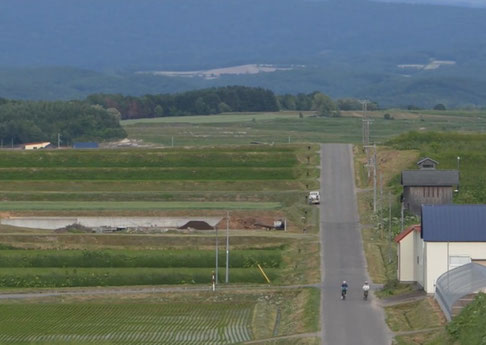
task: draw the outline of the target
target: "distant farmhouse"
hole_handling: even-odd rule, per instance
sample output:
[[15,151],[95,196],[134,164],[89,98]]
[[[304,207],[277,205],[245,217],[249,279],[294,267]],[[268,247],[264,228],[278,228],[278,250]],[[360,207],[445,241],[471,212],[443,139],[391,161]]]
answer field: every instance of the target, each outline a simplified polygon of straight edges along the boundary
[[430,158],[425,158],[416,163],[420,169],[416,170],[408,170],[402,171],[401,178],[401,183],[403,186],[403,207],[411,213],[416,215],[420,215],[421,209],[421,205],[426,204],[448,204],[452,203],[453,196],[453,192],[459,184],[459,172],[456,170],[439,170],[435,167],[440,163]]
[[37,142],[35,143],[29,143],[23,144],[23,149],[28,150],[32,150],[48,148],[51,144],[50,142]]
[[76,149],[96,149],[99,147],[98,143],[94,142],[77,142],[73,143],[73,148]]
[[[475,263],[486,266],[486,205],[423,205],[421,209],[421,224],[409,227],[394,238],[398,245],[398,280],[405,282],[417,282],[428,293],[434,293],[439,276],[457,267],[470,263]],[[483,286],[486,287],[486,279]]]

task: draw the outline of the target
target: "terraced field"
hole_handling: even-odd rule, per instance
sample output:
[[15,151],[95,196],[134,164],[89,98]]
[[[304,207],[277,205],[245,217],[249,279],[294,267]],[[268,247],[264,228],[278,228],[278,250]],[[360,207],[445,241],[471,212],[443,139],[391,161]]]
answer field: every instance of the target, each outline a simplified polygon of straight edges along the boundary
[[219,345],[234,344],[252,339],[251,321],[254,303],[221,303],[198,305],[196,309],[191,303],[168,303],[162,304],[52,304],[0,305],[0,344],[170,344],[174,345],[197,344]]
[[129,149],[81,151],[75,150],[14,151],[4,150],[0,156],[0,210],[7,211],[100,211],[105,210],[126,211],[131,210],[222,209],[242,210],[255,209],[277,209],[295,204],[295,191],[316,186],[318,156],[306,146],[282,146],[265,146],[206,148]]

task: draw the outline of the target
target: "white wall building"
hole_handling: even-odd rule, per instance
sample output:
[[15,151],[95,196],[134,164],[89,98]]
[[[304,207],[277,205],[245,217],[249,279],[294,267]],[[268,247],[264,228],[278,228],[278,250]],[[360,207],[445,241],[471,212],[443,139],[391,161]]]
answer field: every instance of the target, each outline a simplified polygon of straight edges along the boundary
[[423,205],[421,225],[414,225],[406,229],[394,239],[398,244],[398,280],[405,282],[417,282],[428,293],[434,293],[437,278],[444,273],[459,266],[472,262],[486,265],[486,205]]
[[24,149],[27,150],[32,150],[41,149],[45,148],[50,145],[50,142],[39,142],[35,143],[27,143],[23,145]]

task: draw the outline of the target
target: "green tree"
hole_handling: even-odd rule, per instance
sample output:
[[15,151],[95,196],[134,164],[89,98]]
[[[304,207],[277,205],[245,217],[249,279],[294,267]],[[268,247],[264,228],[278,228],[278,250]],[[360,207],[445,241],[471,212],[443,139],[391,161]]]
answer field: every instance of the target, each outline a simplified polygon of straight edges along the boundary
[[220,103],[219,103],[218,107],[219,113],[227,113],[232,111],[231,107],[227,104],[223,102],[222,102]]
[[320,116],[332,117],[336,117],[340,115],[336,103],[328,96],[322,93],[318,92],[313,95],[312,110],[316,111]]
[[164,115],[164,111],[162,106],[159,104],[155,106],[154,110],[154,114],[158,117],[162,117]]

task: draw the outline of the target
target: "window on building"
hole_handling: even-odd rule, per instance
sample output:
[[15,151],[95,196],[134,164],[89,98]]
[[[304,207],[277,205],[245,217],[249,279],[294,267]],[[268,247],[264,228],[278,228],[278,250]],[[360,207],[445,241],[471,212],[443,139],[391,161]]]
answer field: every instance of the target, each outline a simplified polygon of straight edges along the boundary
[[466,264],[471,263],[471,257],[469,256],[464,256],[466,255],[462,256],[449,256],[449,270],[459,267]]

